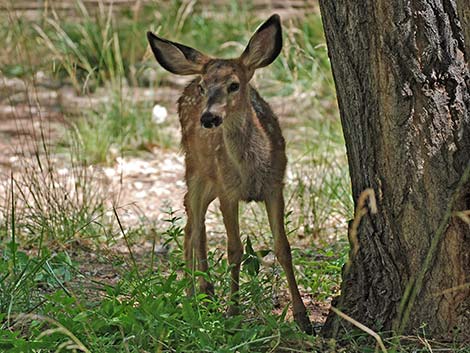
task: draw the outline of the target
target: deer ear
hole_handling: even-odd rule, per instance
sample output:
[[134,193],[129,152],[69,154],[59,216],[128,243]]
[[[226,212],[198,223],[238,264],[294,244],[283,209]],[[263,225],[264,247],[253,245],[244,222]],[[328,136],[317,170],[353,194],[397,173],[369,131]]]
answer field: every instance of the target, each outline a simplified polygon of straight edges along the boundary
[[240,58],[243,64],[253,70],[266,66],[272,63],[279,54],[282,48],[282,32],[280,19],[279,15],[275,14],[262,24],[251,38],[245,50]]
[[192,75],[201,73],[203,67],[209,58],[203,54],[196,50],[187,46],[161,38],[148,31],[147,36],[149,43],[157,61],[158,61],[163,68],[175,74],[184,75]]

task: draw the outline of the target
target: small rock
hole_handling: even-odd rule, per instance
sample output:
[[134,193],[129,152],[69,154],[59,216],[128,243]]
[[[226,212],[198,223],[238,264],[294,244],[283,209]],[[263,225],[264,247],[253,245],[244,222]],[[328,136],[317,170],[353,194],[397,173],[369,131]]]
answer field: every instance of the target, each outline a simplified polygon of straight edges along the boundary
[[165,122],[168,115],[167,109],[166,108],[158,104],[154,106],[152,110],[152,121],[157,124],[161,124]]

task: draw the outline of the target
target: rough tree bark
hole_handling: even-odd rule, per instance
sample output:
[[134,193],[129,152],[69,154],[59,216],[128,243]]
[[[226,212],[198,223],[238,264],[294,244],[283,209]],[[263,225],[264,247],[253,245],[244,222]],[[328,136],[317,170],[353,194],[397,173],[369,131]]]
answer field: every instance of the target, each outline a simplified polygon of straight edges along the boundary
[[[367,188],[374,188],[377,197],[378,214],[364,216],[358,231],[359,249],[343,279],[341,295],[334,301],[334,305],[357,320],[376,330],[412,333],[424,323],[427,332],[435,337],[456,338],[467,341],[470,337],[470,227],[452,212],[470,209],[470,185],[464,174],[470,169],[470,75],[468,65],[470,57],[470,0],[319,0],[335,82],[347,150],[354,200]],[[345,322],[331,313],[323,330],[326,335],[335,336],[346,327]]]

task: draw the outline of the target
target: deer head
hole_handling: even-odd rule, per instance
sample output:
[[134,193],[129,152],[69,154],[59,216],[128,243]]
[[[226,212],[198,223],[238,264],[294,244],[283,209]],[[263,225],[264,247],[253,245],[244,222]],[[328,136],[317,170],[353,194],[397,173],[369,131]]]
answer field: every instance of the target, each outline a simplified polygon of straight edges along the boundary
[[202,126],[206,128],[213,128],[221,125],[224,120],[237,113],[242,113],[249,103],[249,83],[256,69],[264,67],[272,63],[279,54],[282,48],[282,33],[279,15],[275,14],[261,25],[251,38],[247,46],[239,58],[231,59],[222,59],[212,58],[194,49],[179,43],[173,42],[159,37],[150,32],[146,34],[154,55],[162,67],[172,73],[180,75],[200,75],[197,95],[198,94],[202,97],[204,107],[200,117]]

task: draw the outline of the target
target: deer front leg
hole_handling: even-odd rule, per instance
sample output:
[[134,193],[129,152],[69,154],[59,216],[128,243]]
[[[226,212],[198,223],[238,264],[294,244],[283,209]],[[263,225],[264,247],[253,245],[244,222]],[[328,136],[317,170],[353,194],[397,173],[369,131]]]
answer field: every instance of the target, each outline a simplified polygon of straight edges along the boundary
[[303,331],[309,334],[313,334],[313,328],[300,295],[295,277],[292,262],[290,245],[285,233],[284,222],[284,199],[282,193],[282,186],[280,186],[268,195],[267,196],[265,202],[270,226],[274,239],[274,251],[278,260],[285,271],[287,280],[289,287],[292,300],[294,318],[296,322]]
[[[185,227],[185,233],[184,246],[185,258],[188,268],[194,271],[197,263],[197,269],[202,272],[208,273],[207,250],[207,241],[205,225],[205,216],[208,206],[213,200],[215,196],[210,185],[206,185],[194,181],[188,184],[188,191],[185,197],[185,205],[187,216],[187,223]],[[212,295],[214,292],[213,285],[200,275],[199,280],[200,292]],[[193,294],[195,288],[189,288],[188,294]]]
[[231,304],[228,310],[228,315],[234,315],[238,313],[239,289],[239,283],[240,269],[243,253],[243,246],[240,239],[239,229],[238,206],[238,201],[229,200],[220,198],[220,207],[223,217],[223,219],[227,234],[227,241],[228,261],[231,267]]

